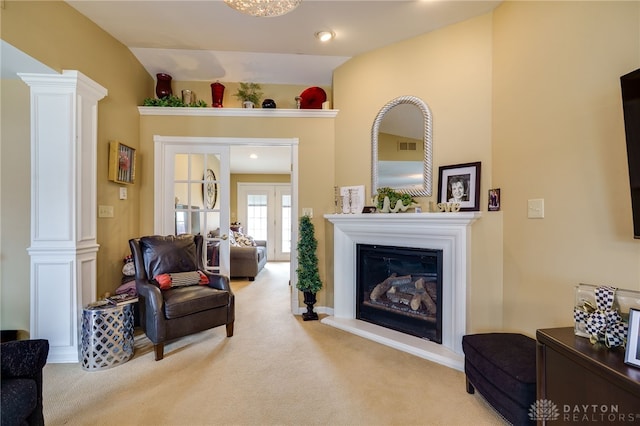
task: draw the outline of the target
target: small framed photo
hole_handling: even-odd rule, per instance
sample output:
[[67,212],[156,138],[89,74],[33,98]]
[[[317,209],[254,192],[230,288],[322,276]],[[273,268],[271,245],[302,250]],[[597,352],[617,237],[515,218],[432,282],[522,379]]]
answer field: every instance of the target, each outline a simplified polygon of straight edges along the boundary
[[362,212],[363,214],[368,213],[375,213],[376,211],[376,206],[364,206]]
[[480,211],[480,188],[481,162],[475,162],[469,163],[445,166],[440,166],[439,171],[438,203],[445,203],[449,202],[456,203],[460,203],[460,211]]
[[640,368],[640,310],[631,308],[629,312],[629,324],[627,342],[625,357],[625,363],[632,366]]
[[133,184],[135,180],[136,164],[136,150],[128,146],[117,141],[110,141],[109,150],[109,155],[108,176],[109,180],[119,183],[128,184]]
[[493,188],[488,191],[488,211],[499,211],[500,209],[500,189],[498,188]]

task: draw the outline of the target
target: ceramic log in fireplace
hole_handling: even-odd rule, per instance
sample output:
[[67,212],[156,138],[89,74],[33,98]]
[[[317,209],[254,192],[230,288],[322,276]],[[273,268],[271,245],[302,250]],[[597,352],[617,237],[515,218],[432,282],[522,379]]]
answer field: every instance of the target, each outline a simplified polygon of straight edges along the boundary
[[368,322],[442,344],[442,250],[358,244],[356,260],[357,264],[357,295],[356,318]]

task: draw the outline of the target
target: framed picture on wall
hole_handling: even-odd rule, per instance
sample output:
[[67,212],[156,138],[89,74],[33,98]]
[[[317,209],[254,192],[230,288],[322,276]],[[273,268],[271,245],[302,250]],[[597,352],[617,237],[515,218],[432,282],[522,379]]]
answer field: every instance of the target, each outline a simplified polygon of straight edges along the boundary
[[135,180],[136,156],[136,150],[128,146],[117,141],[110,141],[109,151],[108,179],[117,183],[133,184]]
[[480,184],[481,162],[467,163],[439,167],[438,203],[460,203],[460,211],[480,211]]
[[500,209],[500,188],[493,188],[488,191],[488,211],[499,211]]

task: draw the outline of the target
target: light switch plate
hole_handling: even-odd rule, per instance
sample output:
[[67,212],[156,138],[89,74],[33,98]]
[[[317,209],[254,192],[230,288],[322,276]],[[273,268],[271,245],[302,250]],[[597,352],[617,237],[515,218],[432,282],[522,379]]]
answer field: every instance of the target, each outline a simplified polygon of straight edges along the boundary
[[120,200],[126,200],[127,198],[127,188],[125,187],[120,187],[119,190],[119,196]]
[[529,199],[528,202],[528,218],[544,218],[544,199]]
[[98,212],[98,217],[103,218],[113,218],[114,216],[114,210],[113,206],[105,205],[99,205]]

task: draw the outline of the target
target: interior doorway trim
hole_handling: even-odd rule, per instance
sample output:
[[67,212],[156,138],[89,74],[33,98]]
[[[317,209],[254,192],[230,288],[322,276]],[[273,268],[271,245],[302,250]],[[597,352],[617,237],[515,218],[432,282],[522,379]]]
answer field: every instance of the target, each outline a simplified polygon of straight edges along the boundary
[[[286,146],[290,147],[291,163],[291,239],[292,243],[298,240],[298,154],[299,138],[252,138],[173,136],[154,135],[154,143],[162,145],[167,144],[211,144],[231,147],[236,146],[260,146],[267,147]],[[290,272],[290,307],[293,314],[300,314],[298,291],[296,285],[297,279],[296,269],[297,265],[297,250],[291,250]],[[155,149],[154,156],[154,182],[162,182],[162,170],[164,162],[162,149]],[[163,208],[160,197],[154,197],[154,220],[156,224],[162,218]],[[165,188],[156,188],[155,191],[161,191]]]

